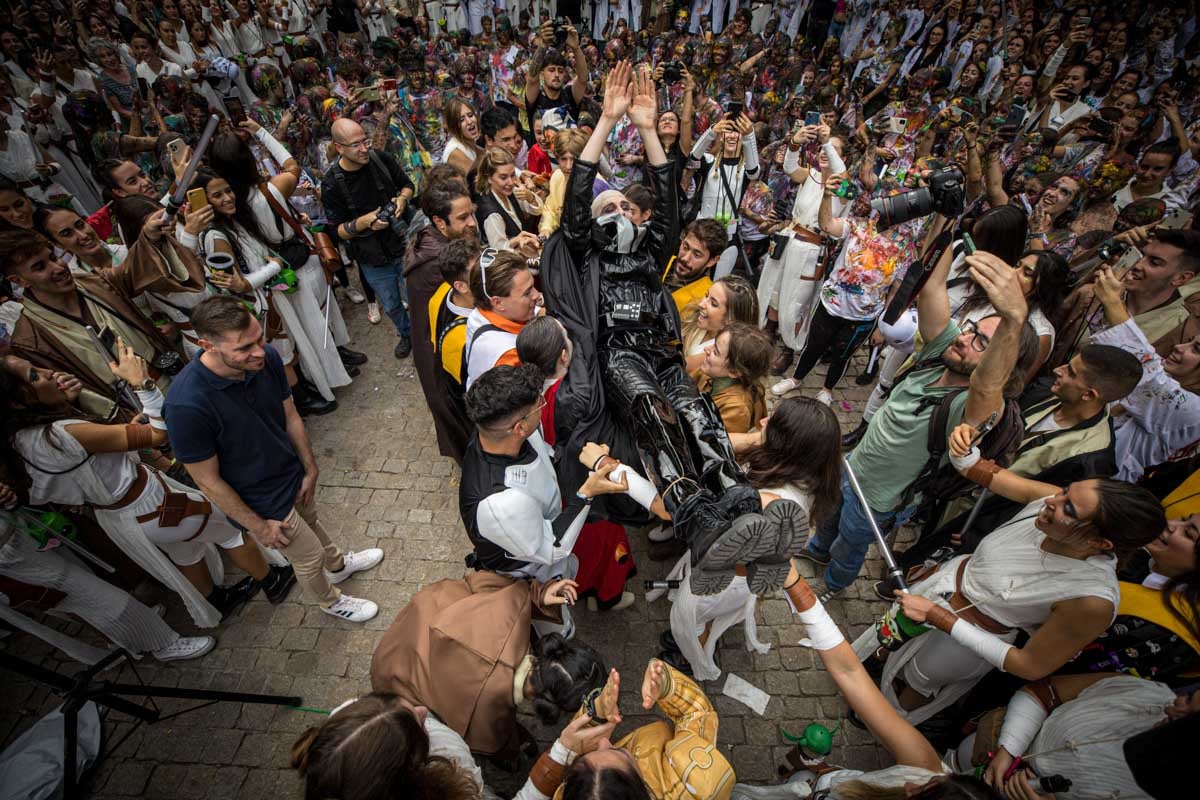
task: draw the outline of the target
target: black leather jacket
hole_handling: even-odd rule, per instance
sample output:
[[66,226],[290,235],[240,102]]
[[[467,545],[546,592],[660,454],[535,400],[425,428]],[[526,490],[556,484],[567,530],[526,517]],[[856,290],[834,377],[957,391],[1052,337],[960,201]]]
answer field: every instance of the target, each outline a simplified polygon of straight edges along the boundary
[[[638,330],[652,333],[652,338],[663,343],[679,341],[680,333],[677,309],[662,283],[662,274],[659,264],[676,251],[679,237],[678,187],[672,185],[673,173],[670,164],[646,167],[656,199],[646,234],[636,252],[625,254],[606,251],[603,231],[593,227],[591,213],[592,188],[597,170],[596,164],[577,159],[568,182],[560,228],[575,263],[580,265],[597,263],[599,270],[599,302],[598,335],[602,337],[614,330]],[[618,304],[639,306],[642,312],[640,321],[613,318]]]

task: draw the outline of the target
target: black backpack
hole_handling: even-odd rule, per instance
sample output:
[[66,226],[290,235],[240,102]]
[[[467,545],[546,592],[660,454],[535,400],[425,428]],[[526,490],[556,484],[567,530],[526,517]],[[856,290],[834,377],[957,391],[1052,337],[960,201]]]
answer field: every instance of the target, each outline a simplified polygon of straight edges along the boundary
[[[948,448],[949,425],[952,405],[956,397],[968,389],[962,388],[937,398],[927,398],[921,402],[920,410],[935,405],[928,428],[926,446],[928,458],[915,479],[905,490],[898,508],[907,508],[919,493],[922,499],[912,520],[923,522],[922,537],[936,526],[946,506],[955,499],[971,493],[977,486],[961,474],[950,463],[941,464]],[[995,426],[978,443],[983,458],[993,460],[1001,466],[1007,466],[1017,452],[1024,437],[1024,420],[1020,406],[1015,399],[1007,399]],[[900,380],[940,363],[940,357],[915,364]]]

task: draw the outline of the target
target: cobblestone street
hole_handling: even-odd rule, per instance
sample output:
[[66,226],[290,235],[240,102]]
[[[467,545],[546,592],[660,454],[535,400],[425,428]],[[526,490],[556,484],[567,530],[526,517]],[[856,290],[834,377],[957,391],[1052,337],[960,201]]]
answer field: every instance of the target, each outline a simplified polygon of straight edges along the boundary
[[[369,691],[368,668],[377,641],[402,606],[424,583],[462,576],[469,544],[458,516],[458,468],[438,454],[432,426],[410,359],[394,360],[390,325],[368,326],[364,306],[344,305],[356,347],[371,357],[352,386],[340,391],[337,413],[307,420],[320,468],[319,513],[332,536],[346,550],[378,545],[386,551],[383,565],[342,585],[351,594],[378,602],[379,617],[360,627],[327,616],[294,589],[288,602],[273,607],[261,595],[216,631],[217,648],[201,660],[160,664],[147,657],[137,667],[143,681],[174,686],[302,695],[305,707],[324,710]],[[288,765],[290,746],[300,731],[323,720],[321,714],[276,707],[221,703],[135,731],[104,761],[93,783],[94,797],[293,799],[302,795],[300,781]],[[746,651],[740,625],[727,632],[717,652],[720,666],[770,694],[765,716],[720,693],[726,676],[704,686],[720,713],[719,743],[731,759],[740,782],[771,782],[788,749],[779,728],[798,734],[812,720],[834,727],[845,710],[833,683],[809,649],[797,645],[803,634],[782,597],[758,603],[759,638],[773,647],[766,655]],[[630,532],[639,574],[631,587],[640,595],[633,608],[600,614],[577,606],[578,637],[596,647],[622,674],[622,705],[627,714],[619,735],[648,720],[636,696],[646,660],[657,653],[659,634],[668,627],[669,603],[664,599],[652,605],[642,600],[642,580],[663,577],[671,565],[648,560],[644,536]],[[5,673],[0,736],[5,745],[56,703],[45,689]],[[880,564],[873,556],[858,583],[829,607],[850,638],[876,619],[884,607],[869,591]],[[831,763],[867,769],[890,762],[870,735],[844,722],[835,736]],[[15,633],[0,646],[65,674],[79,668],[28,635]],[[863,364],[860,356],[835,396],[834,408],[844,423],[859,416],[868,391],[853,383]],[[149,602],[166,601],[168,621],[185,635],[196,632],[178,600],[149,585],[139,595]],[[498,792],[511,793],[524,778],[485,765],[485,773]],[[131,729],[126,717],[112,713],[106,726],[109,745]],[[546,744],[554,735],[527,715],[522,721]],[[193,705],[179,700],[159,703],[166,714]],[[813,374],[806,383],[814,395],[821,376]],[[111,680],[134,680],[127,667]],[[60,626],[77,633],[81,626],[73,621]],[[101,643],[90,630],[82,634],[87,641]]]

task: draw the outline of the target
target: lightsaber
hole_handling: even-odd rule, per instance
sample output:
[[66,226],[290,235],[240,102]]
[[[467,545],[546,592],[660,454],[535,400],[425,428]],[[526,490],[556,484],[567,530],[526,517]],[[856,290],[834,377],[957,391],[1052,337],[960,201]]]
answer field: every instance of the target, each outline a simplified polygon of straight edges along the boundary
[[843,455],[843,464],[852,488],[860,503],[874,535],[881,555],[886,563],[889,577],[896,589],[907,592],[909,587],[884,535],[878,525],[856,475],[847,458]]
[[44,523],[34,514],[25,510],[20,510],[15,513],[20,519],[34,523],[48,533],[50,537],[60,542],[79,555],[109,573],[115,573],[115,568],[66,536],[60,534]]
[[322,350],[327,349],[329,336],[330,303],[333,302],[331,294],[332,288],[332,284],[327,282],[324,315],[324,332]]
[[165,224],[170,223],[184,204],[187,191],[214,134],[218,126],[220,119],[217,114],[211,114],[182,176],[177,183],[175,191],[169,198],[168,205],[163,218]]

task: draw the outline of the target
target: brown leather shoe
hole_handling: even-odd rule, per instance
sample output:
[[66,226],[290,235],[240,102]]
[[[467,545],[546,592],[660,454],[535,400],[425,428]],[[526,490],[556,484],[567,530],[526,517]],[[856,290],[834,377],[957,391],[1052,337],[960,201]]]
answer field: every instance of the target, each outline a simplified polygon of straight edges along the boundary
[[784,375],[791,366],[794,356],[794,351],[780,344],[771,363],[770,375]]

